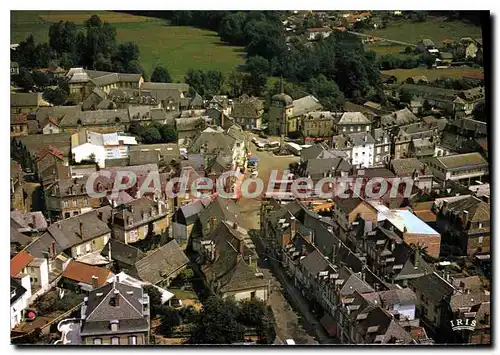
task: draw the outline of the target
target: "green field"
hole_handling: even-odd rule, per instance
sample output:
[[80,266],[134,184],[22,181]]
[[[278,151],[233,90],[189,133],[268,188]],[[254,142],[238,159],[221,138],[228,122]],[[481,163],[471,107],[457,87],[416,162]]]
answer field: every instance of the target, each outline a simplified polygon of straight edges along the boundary
[[453,78],[460,78],[464,76],[471,77],[476,77],[485,71],[481,68],[470,68],[458,68],[436,69],[417,68],[413,69],[397,69],[382,71],[381,72],[385,74],[393,75],[397,77],[398,81],[402,81],[406,79],[411,76],[415,76],[422,75],[426,76],[429,81],[433,81],[440,78],[444,77]]
[[98,14],[102,20],[112,23],[116,28],[118,41],[132,41],[138,44],[141,53],[139,62],[150,75],[155,65],[161,64],[168,68],[174,80],[182,80],[185,74],[190,68],[206,70],[218,70],[227,75],[238,66],[244,63],[244,49],[240,47],[230,46],[221,42],[215,32],[190,27],[176,26],[171,26],[165,21],[153,18],[112,12],[98,11],[11,11],[11,43],[18,43],[26,38],[29,34],[33,34],[36,42],[43,42],[48,40],[48,30],[52,22],[63,20],[68,20],[80,25],[93,14]]
[[446,21],[442,18],[430,17],[424,22],[398,21],[390,21],[385,29],[367,30],[363,33],[378,36],[384,38],[416,44],[421,40],[425,38],[429,38],[435,42],[436,46],[440,46],[442,41],[445,39],[456,41],[464,37],[481,38],[481,27],[470,25],[460,21]]

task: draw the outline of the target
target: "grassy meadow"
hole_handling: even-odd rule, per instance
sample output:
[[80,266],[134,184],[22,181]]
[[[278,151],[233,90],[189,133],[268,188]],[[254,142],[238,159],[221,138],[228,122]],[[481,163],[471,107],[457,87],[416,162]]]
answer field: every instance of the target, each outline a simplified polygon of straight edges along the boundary
[[48,31],[51,23],[61,21],[71,21],[80,26],[93,14],[99,15],[102,20],[113,24],[116,29],[118,41],[134,41],[140,48],[140,63],[149,75],[155,66],[159,64],[166,66],[175,81],[182,81],[184,75],[189,69],[218,70],[227,75],[244,62],[244,48],[227,45],[221,42],[215,32],[191,27],[177,26],[171,26],[164,20],[109,11],[11,11],[11,43],[19,43],[32,33],[37,43],[48,41]]

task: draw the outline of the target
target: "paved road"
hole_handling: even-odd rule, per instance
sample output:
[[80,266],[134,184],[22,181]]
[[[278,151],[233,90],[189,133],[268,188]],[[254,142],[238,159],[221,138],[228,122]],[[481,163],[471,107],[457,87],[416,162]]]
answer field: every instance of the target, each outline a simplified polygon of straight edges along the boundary
[[347,32],[356,35],[364,37],[376,37],[380,38],[384,41],[397,44],[401,44],[402,45],[416,47],[416,44],[405,42],[395,40],[391,40],[386,38],[380,37],[376,35],[370,35],[357,32],[349,31],[345,31]]
[[[242,198],[239,202],[241,212],[244,217],[246,228],[253,231],[257,237],[253,238],[257,251],[260,256],[259,267],[267,278],[271,280],[272,290],[269,302],[273,310],[277,325],[277,336],[283,339],[293,338],[297,344],[329,343],[328,338],[323,328],[315,317],[310,311],[308,302],[295,287],[292,282],[275,261],[264,256],[265,246],[260,236],[260,199],[248,199]],[[280,173],[288,168],[290,163],[299,161],[299,157],[277,157],[268,152],[258,152],[252,142],[250,148],[253,156],[259,157],[258,169],[260,178],[264,180],[266,186],[272,169],[278,169]],[[279,139],[276,137],[270,137],[271,142]],[[294,311],[292,304],[298,312]]]

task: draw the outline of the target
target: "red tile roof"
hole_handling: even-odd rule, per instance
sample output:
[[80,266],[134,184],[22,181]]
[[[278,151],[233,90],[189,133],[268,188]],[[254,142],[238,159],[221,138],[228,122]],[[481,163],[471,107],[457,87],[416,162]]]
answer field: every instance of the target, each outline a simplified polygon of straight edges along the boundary
[[53,147],[54,146],[50,146],[37,152],[36,153],[36,161],[38,161],[45,157],[48,154],[50,154],[60,159],[60,160],[64,160],[64,152]]
[[72,260],[68,265],[61,276],[73,280],[77,282],[82,282],[86,284],[92,285],[92,276],[98,277],[97,282],[99,287],[105,284],[107,280],[112,274],[110,270],[99,267],[86,264]]
[[11,259],[10,266],[11,277],[15,277],[20,273],[21,273],[24,268],[31,262],[35,259],[34,258],[30,253],[25,250],[23,250],[20,252],[15,256]]

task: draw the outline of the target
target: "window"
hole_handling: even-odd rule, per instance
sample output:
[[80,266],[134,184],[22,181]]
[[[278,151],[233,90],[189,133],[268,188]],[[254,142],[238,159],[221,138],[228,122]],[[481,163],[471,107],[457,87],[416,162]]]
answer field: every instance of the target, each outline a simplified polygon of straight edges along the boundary
[[112,337],[111,340],[111,344],[114,345],[119,345],[119,338],[117,337]]
[[102,339],[100,338],[94,338],[93,340],[93,344],[96,345],[101,345],[102,343]]
[[64,218],[69,218],[71,216],[70,212],[65,212],[64,214]]
[[118,324],[116,323],[112,323],[111,326],[111,330],[113,331],[117,331],[118,329]]
[[382,153],[381,152],[381,147],[377,147],[376,152],[378,154]]
[[[478,228],[481,228],[479,229],[483,228],[483,224],[481,222],[479,223],[478,224]],[[480,238],[482,238],[481,236]]]
[[483,236],[480,236],[478,239],[478,243],[481,244],[483,243]]
[[86,197],[83,201],[83,205],[86,206],[88,206],[88,200]]
[[69,206],[69,201],[65,200],[63,202],[63,206],[64,208],[68,208]]
[[254,300],[256,297],[256,291],[252,291],[250,295],[251,300]]
[[389,147],[387,146],[384,147],[384,152],[388,153],[387,152],[389,151]]
[[135,336],[130,336],[128,339],[128,344],[131,345],[136,345],[137,343],[137,337]]
[[91,247],[90,243],[87,243],[86,246],[86,252],[89,253],[91,251]]
[[75,200],[72,201],[73,207],[77,207],[77,201]]

